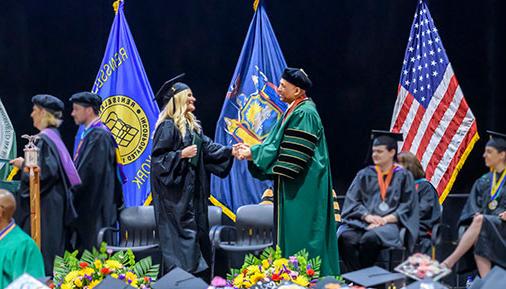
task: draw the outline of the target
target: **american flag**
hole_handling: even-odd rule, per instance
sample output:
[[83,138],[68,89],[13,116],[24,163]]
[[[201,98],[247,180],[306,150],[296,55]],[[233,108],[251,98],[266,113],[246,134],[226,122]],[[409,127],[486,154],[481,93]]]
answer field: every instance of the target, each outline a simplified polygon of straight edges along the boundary
[[426,172],[426,177],[434,186],[438,192],[441,204],[450,191],[458,173],[475,143],[478,139],[476,120],[464,97],[463,93],[447,56],[437,29],[428,9],[426,1],[422,0],[418,4],[411,29],[400,78],[397,97],[391,124],[391,131],[404,133],[404,142],[400,145],[401,151],[409,151],[416,155]]

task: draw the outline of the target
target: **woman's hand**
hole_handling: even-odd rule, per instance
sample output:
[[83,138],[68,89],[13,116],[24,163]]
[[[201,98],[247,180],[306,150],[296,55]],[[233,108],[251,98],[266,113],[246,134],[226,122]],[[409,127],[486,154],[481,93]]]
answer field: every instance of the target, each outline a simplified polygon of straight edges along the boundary
[[9,163],[14,166],[18,168],[19,169],[21,169],[23,165],[24,161],[24,158],[20,157],[16,158],[10,161]]
[[502,221],[506,221],[506,211],[505,211],[501,213],[500,212],[499,216]]
[[191,158],[197,155],[197,146],[195,145],[191,145],[189,146],[184,148],[181,152],[181,158]]

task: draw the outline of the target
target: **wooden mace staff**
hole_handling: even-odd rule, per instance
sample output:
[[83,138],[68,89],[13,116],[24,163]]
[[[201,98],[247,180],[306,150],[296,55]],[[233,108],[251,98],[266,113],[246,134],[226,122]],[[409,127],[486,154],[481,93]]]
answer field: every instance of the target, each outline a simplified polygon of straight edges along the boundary
[[38,157],[39,149],[35,145],[35,140],[38,139],[38,136],[23,135],[22,138],[28,139],[28,144],[24,147],[25,162],[24,169],[26,173],[29,173],[30,204],[30,212],[31,232],[31,236],[39,248],[41,248],[41,236],[40,213],[40,169],[38,163]]

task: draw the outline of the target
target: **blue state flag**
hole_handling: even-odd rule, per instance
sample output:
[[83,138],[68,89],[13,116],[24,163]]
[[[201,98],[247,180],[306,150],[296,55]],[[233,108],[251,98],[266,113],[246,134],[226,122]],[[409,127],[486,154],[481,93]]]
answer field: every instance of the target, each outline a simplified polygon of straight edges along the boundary
[[[215,141],[223,144],[230,145],[241,142],[251,145],[260,143],[264,140],[287,107],[280,99],[276,92],[276,87],[286,65],[286,63],[261,0],[252,19],[234,74],[230,84],[216,129]],[[235,212],[242,205],[258,203],[264,190],[273,184],[269,181],[260,181],[253,178],[250,174],[247,167],[247,161],[235,161],[229,176],[223,179],[213,176],[211,180],[211,202],[223,208],[226,215],[235,221]]]
[[[127,180],[123,185],[123,194],[126,207],[143,205],[150,194],[150,169],[152,141],[151,137],[159,112],[158,107],[154,99],[154,95],[144,69],[135,44],[123,12],[123,1],[119,1],[112,27],[110,33],[104,57],[91,91],[101,96],[103,100],[100,116],[104,124],[109,128],[117,143],[119,150],[119,157]],[[76,137],[76,146],[82,133],[81,127]]]

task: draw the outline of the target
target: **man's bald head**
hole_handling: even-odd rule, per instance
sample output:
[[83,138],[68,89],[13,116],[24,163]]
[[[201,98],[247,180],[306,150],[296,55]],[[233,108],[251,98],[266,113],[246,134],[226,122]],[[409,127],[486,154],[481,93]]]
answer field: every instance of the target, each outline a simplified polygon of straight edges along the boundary
[[16,202],[14,197],[13,194],[6,190],[2,189],[0,189],[0,218],[5,221],[9,222],[12,218],[16,209]]

